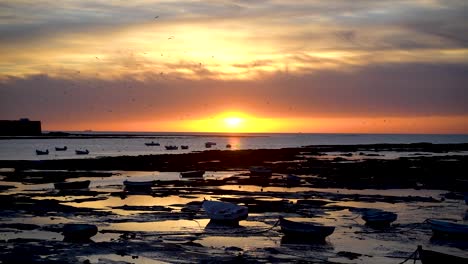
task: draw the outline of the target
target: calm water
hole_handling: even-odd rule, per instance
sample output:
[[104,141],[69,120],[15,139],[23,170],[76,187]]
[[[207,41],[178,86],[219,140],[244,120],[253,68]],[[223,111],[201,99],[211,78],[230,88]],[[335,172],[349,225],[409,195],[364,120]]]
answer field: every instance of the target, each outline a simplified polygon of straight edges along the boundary
[[[412,134],[408,135],[400,134],[251,134],[233,135],[210,133],[212,134],[174,133],[130,133],[134,137],[124,138],[91,138],[85,139],[81,138],[33,139],[14,139],[0,140],[0,160],[28,160],[51,159],[86,158],[109,156],[175,153],[183,153],[207,150],[204,142],[216,142],[217,144],[210,149],[226,149],[226,144],[232,145],[232,149],[275,149],[289,147],[299,147],[307,145],[324,145],[335,144],[340,145],[386,143],[415,143],[419,142],[442,143],[468,143],[468,135],[422,135]],[[91,154],[84,156],[78,156],[74,153],[76,149],[88,149]],[[36,156],[35,149],[42,150],[49,149],[49,155]],[[164,148],[165,145],[178,145],[180,150],[173,150],[169,151]],[[162,145],[148,147],[143,143],[152,141],[157,142]],[[54,151],[56,147],[68,146],[68,150],[61,152]],[[189,145],[189,150],[181,150],[180,145]],[[92,135],[97,133],[87,133]]]

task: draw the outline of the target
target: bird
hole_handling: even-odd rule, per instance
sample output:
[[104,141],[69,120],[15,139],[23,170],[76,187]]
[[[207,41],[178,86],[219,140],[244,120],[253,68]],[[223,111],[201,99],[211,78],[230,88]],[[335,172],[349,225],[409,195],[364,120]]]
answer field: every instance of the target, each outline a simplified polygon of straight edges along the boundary
[[170,40],[174,38],[174,36],[171,36],[167,39]]
[[155,16],[154,19],[160,18],[159,17],[159,16]]

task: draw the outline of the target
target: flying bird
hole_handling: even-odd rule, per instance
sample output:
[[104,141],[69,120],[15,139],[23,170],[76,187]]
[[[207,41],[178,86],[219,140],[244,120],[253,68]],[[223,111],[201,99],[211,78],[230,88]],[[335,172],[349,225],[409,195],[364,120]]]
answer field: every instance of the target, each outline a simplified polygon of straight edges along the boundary
[[159,17],[159,16],[155,16],[154,19],[160,18]]
[[168,40],[173,39],[174,39],[174,36],[170,36],[168,39]]

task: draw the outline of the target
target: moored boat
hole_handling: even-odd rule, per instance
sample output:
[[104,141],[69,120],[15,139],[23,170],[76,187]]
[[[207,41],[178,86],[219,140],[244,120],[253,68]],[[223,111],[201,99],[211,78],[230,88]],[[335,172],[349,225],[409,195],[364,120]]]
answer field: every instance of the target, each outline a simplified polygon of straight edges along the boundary
[[265,167],[261,166],[251,166],[249,169],[251,177],[252,176],[271,176],[272,174],[272,169],[270,168]]
[[300,185],[301,181],[301,178],[299,176],[291,174],[288,174],[286,177],[286,182],[287,186],[296,186]]
[[189,146],[187,145],[181,145],[181,149],[189,149]]
[[48,149],[44,150],[36,150],[36,154],[39,155],[48,155],[49,153]]
[[153,141],[145,143],[146,146],[160,146],[160,143],[159,143]]
[[125,180],[123,183],[126,191],[149,191],[154,186],[155,182],[153,181],[131,181]]
[[90,183],[89,179],[84,181],[65,182],[60,182],[54,183],[54,185],[55,189],[60,190],[68,190],[81,189],[85,189],[89,188]]
[[164,147],[166,148],[164,149],[169,150],[178,150],[178,146],[172,145],[168,145]]
[[282,232],[286,235],[293,237],[300,237],[304,239],[311,240],[323,240],[334,232],[335,227],[331,226],[325,226],[320,224],[308,222],[299,222],[285,219],[284,217],[280,216],[279,221],[280,226]]
[[226,147],[227,148],[232,148],[232,145],[231,144],[227,144]]
[[451,255],[444,253],[428,250],[423,249],[422,246],[418,246],[417,252],[422,263],[425,264],[439,264],[443,263],[458,264],[468,264],[468,258],[458,257],[460,256]]
[[468,192],[464,193],[464,200],[466,205],[468,205]]
[[64,240],[67,241],[89,241],[91,237],[97,234],[98,230],[97,226],[89,224],[65,224],[63,228],[62,233],[64,236]]
[[396,213],[384,211],[376,209],[371,209],[366,211],[362,213],[362,218],[366,223],[366,225],[374,227],[387,227],[398,218]]
[[89,154],[89,150],[87,149],[85,150],[75,150],[75,153],[78,155],[85,155]]
[[202,206],[205,211],[209,217],[211,221],[221,223],[234,224],[238,224],[238,222],[247,218],[248,214],[248,207],[238,205],[233,203],[217,201],[209,201],[207,200],[203,202]]
[[205,173],[205,171],[199,170],[195,171],[191,171],[181,172],[180,175],[181,178],[203,178],[203,176]]
[[468,239],[468,224],[462,224],[449,221],[433,219],[428,220],[428,221],[431,226],[432,231],[434,235],[434,236],[443,237],[451,237],[455,238]]
[[65,147],[55,147],[55,151],[66,151],[67,150],[67,146],[63,146]]
[[205,145],[206,148],[210,148],[215,145],[217,144],[214,142],[206,142]]

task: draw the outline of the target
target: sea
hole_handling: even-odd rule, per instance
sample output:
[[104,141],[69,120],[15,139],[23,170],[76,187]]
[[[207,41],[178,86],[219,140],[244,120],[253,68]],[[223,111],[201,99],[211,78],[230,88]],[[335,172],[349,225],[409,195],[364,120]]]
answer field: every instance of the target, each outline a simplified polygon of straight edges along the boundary
[[[111,156],[130,156],[160,154],[176,154],[193,152],[197,151],[216,150],[275,149],[316,145],[345,145],[391,143],[417,143],[424,142],[440,144],[447,143],[468,143],[468,135],[443,134],[326,134],[304,133],[252,133],[238,134],[216,133],[136,132],[69,132],[82,135],[58,138],[0,138],[0,160],[35,160],[58,159],[93,158]],[[89,155],[76,155],[75,150],[89,150]],[[49,155],[36,155],[36,150],[49,150]],[[174,145],[180,148],[176,150],[166,150],[165,146]],[[55,151],[55,147],[63,147],[67,146],[67,151]],[[206,141],[217,143],[209,148],[205,146]],[[150,142],[160,143],[160,146],[145,146]],[[188,149],[181,149],[180,145],[187,145]],[[228,143],[232,148],[227,148]]]

